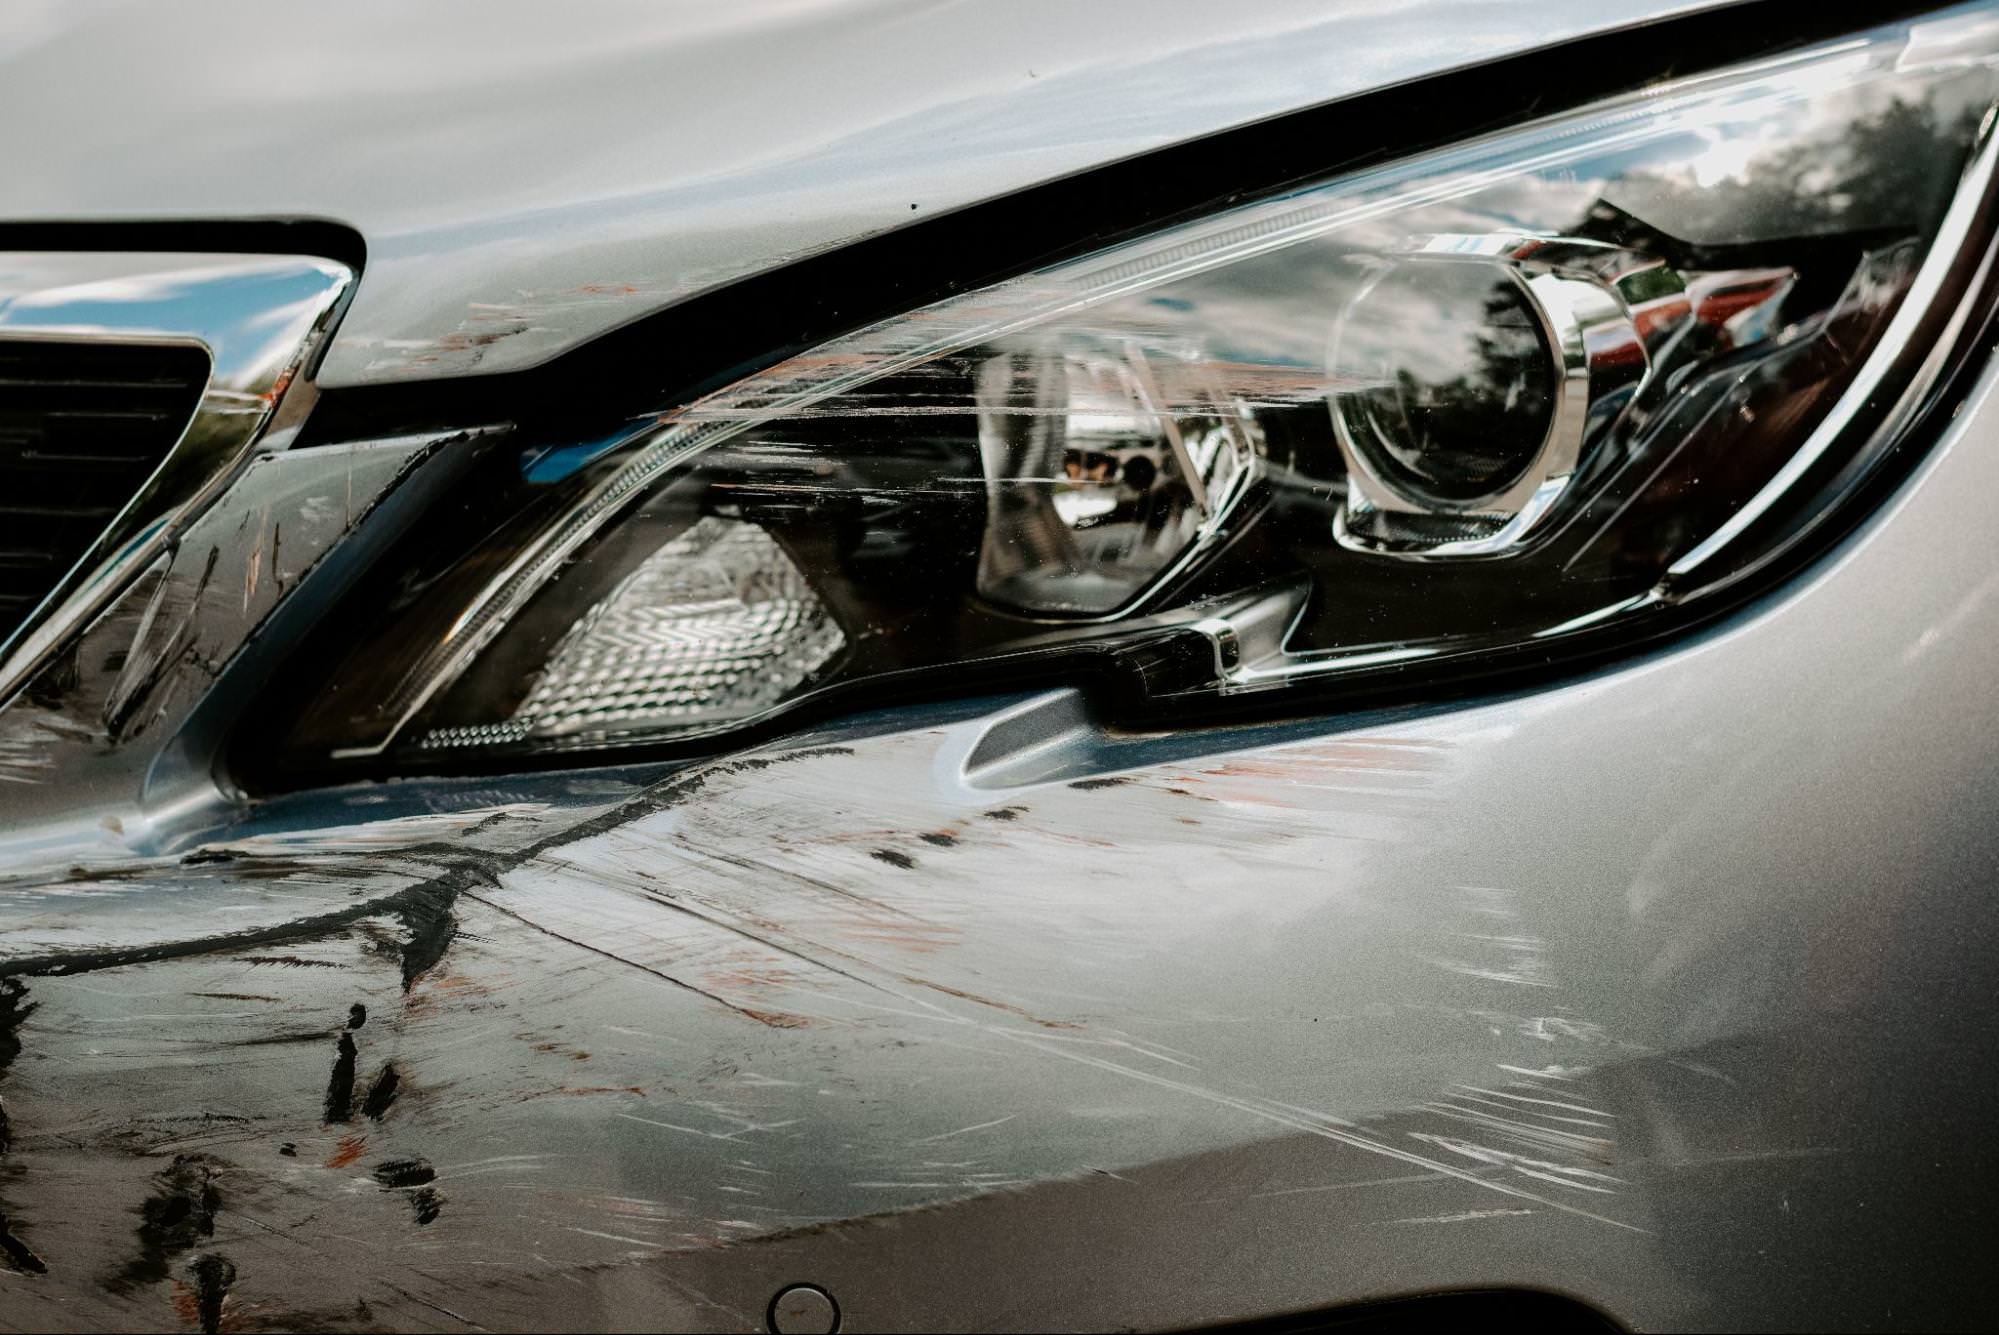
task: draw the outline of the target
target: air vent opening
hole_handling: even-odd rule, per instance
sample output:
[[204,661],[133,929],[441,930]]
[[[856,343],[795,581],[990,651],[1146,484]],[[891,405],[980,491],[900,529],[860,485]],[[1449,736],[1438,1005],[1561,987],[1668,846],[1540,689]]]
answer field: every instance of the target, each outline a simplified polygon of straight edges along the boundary
[[208,351],[189,344],[78,342],[0,338],[0,642],[14,634],[160,467],[192,419],[210,376]]

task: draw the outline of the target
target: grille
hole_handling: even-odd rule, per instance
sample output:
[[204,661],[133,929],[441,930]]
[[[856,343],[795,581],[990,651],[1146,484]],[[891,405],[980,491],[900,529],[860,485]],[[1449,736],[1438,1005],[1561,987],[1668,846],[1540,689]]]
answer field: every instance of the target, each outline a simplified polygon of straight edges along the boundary
[[167,457],[195,411],[209,376],[208,352],[192,346],[79,343],[0,339],[0,641],[14,633]]

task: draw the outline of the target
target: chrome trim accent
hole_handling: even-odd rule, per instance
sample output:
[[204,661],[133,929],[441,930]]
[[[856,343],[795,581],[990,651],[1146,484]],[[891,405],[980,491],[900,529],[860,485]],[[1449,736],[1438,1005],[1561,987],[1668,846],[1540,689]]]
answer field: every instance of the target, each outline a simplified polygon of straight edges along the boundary
[[356,275],[348,265],[318,257],[180,253],[0,252],[0,338],[117,343],[177,343],[204,347],[211,357],[210,377],[191,420],[160,465],[50,593],[0,647],[0,707],[4,707],[43,665],[161,555],[248,463],[280,403],[323,340]]
[[[1999,181],[1999,106],[1989,107],[1980,126],[1980,141],[1967,164],[1957,192],[1907,292],[1876,347],[1824,419],[1772,479],[1721,527],[1669,567],[1660,585],[1668,590],[1729,546],[1777,503],[1850,427],[1901,364],[1917,362],[1893,409],[1873,433],[1876,442],[1897,438],[1942,372],[1970,314],[1969,304],[1957,298],[1946,312],[1936,308],[1952,277],[1964,263],[1963,248],[1990,224],[1995,181]],[[1989,251],[1980,266],[1993,263]]]
[[418,661],[399,686],[388,707],[395,715],[386,732],[370,743],[334,751],[334,759],[374,756],[386,750],[435,694],[451,683],[500,632],[564,561],[595,533],[604,521],[641,493],[646,485],[701,449],[706,441],[678,442],[664,432],[655,434],[631,463],[594,484],[586,497],[556,523],[538,532],[484,587],[450,627],[444,640]]
[[[1653,373],[1651,350],[1640,334],[1623,286],[1634,274],[1659,268],[1658,261],[1604,243],[1572,238],[1497,233],[1412,236],[1356,295],[1341,316],[1340,329],[1359,315],[1379,281],[1404,264],[1483,264],[1512,281],[1537,321],[1554,360],[1554,409],[1538,453],[1515,478],[1491,494],[1461,502],[1421,494],[1398,482],[1358,437],[1337,399],[1331,405],[1336,438],[1349,475],[1349,493],[1333,524],[1333,538],[1348,550],[1416,559],[1500,556],[1517,551],[1557,507],[1595,441],[1602,439],[1629,398]],[[1450,517],[1482,531],[1455,539],[1403,531],[1397,516]],[[1339,365],[1337,330],[1330,362]]]

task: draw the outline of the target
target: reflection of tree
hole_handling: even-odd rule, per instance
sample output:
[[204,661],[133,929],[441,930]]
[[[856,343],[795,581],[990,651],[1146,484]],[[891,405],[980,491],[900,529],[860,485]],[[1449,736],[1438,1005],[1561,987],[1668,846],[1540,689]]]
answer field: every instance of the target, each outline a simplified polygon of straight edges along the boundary
[[1380,447],[1426,492],[1450,500],[1472,500],[1504,487],[1532,458],[1545,432],[1551,402],[1552,370],[1547,350],[1519,291],[1508,278],[1494,279],[1484,266],[1429,265],[1421,277],[1433,283],[1447,274],[1469,276],[1483,288],[1478,304],[1483,318],[1472,329],[1451,329],[1443,340],[1428,323],[1400,321],[1392,388],[1386,386],[1360,394]]
[[[1665,233],[1697,245],[1725,245],[1840,232],[1922,232],[1934,225],[1954,190],[1981,111],[1975,106],[1942,112],[1934,101],[1910,102],[1897,97],[1872,114],[1827,119],[1817,133],[1783,136],[1785,145],[1753,157],[1706,186],[1690,185],[1683,160],[1671,174],[1637,172],[1608,191],[1605,202]],[[1725,155],[1730,146],[1724,140],[1711,151]]]

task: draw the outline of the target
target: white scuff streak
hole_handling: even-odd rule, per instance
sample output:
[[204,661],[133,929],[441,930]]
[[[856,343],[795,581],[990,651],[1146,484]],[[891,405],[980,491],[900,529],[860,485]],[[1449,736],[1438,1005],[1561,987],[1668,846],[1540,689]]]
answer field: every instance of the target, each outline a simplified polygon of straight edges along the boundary
[[[785,772],[784,783],[733,784],[706,793],[705,800],[542,855],[528,876],[509,876],[492,895],[539,929],[616,941],[613,958],[650,972],[714,971],[711,984],[731,1005],[759,1005],[780,997],[790,1014],[848,1028],[888,1015],[930,1031],[929,1043],[991,1055],[994,1039],[1189,1097],[1410,1166],[1414,1181],[1459,1181],[1502,1197],[1643,1234],[1645,1228],[1530,1188],[1527,1178],[1598,1196],[1615,1193],[1616,1178],[1551,1162],[1570,1150],[1603,1161],[1611,1142],[1539,1125],[1562,1116],[1552,1100],[1538,1107],[1499,1100],[1490,1110],[1527,1118],[1509,1129],[1542,1155],[1465,1156],[1454,1137],[1434,1138],[1453,1153],[1437,1156],[1362,1130],[1320,1110],[1197,1084],[1196,1065],[1117,1031],[1057,1034],[967,1016],[942,998],[900,958],[884,966],[875,936],[920,934],[925,948],[952,941],[959,921],[933,928],[938,896],[895,893],[935,886],[935,881],[886,882],[865,861],[869,843],[891,844],[904,826],[842,786],[822,839],[780,818],[775,794],[820,789],[824,766]],[[1520,955],[1538,956],[1541,943],[1518,932],[1513,892],[1489,887],[1451,887],[1461,927],[1454,937],[1504,953],[1518,975]],[[1009,1179],[1004,1174],[963,1173],[956,1165],[908,1164],[909,1173],[846,1183],[851,1189],[889,1192],[978,1190]],[[1218,800],[1241,790],[1296,792],[1267,761],[1252,774],[1227,767],[1173,766],[1173,782]],[[1606,1041],[1601,1027],[1583,1020],[1493,1014],[1494,1021],[1530,1040]],[[1429,1107],[1433,1115],[1488,1117],[1492,1092],[1468,1083]],[[746,896],[740,870],[751,864],[784,877],[787,917],[763,907],[764,893]],[[623,1112],[613,1115],[702,1140],[730,1140],[747,1131]],[[777,856],[725,856],[746,830],[766,830],[765,812],[782,829]],[[993,1001],[945,986],[941,989],[972,1004],[1021,1010],[1038,999],[1030,994]],[[1260,826],[1315,813],[1260,802],[1253,806]],[[1004,1125],[1002,1118],[946,1127],[917,1145]],[[958,864],[981,845],[981,827],[961,820]],[[699,816],[728,800],[728,825],[705,829]],[[868,872],[867,894],[848,888],[858,866]],[[1017,858],[1022,830],[1008,827],[1004,838]],[[1212,894],[1189,906],[1215,913]],[[1156,892],[1146,901],[1148,915],[1161,910]],[[812,930],[802,930],[795,918],[808,910]],[[853,986],[816,976],[827,968]],[[871,929],[862,934],[841,931],[856,922]],[[851,767],[842,765],[841,784],[852,785]],[[1182,1069],[1155,1075],[1162,1061]],[[976,977],[954,979],[991,990]],[[939,855],[915,848],[925,862]]]
[[1535,1039],[1551,1042],[1564,1039],[1585,1043],[1601,1042],[1607,1040],[1603,1026],[1594,1022],[1553,1016],[1536,1016],[1524,1022],[1522,1032]]
[[202,846],[202,850],[242,854],[398,849],[426,839],[459,833],[497,817],[513,819],[538,817],[555,809],[547,802],[516,802],[452,812],[421,813],[344,826],[329,830],[303,830],[254,835],[220,844]]
[[1612,1195],[1625,1180],[1601,1172],[1554,1163],[1480,1145],[1450,1137],[1426,1133],[1413,1133],[1413,1138],[1433,1144],[1447,1151],[1486,1165],[1508,1169],[1526,1176],[1579,1190]]
[[928,1144],[970,1133],[1000,1126],[1013,1120],[1019,1114],[1009,1114],[999,1118],[916,1140],[912,1144]]
[[[1504,1139],[1544,1152],[1567,1154],[1600,1162],[1609,1162],[1615,1143],[1607,1137],[1593,1136],[1496,1115],[1446,1101],[1426,1105],[1428,1110],[1440,1116],[1468,1124]],[[1591,1126],[1603,1126],[1601,1122],[1590,1122]]]
[[[1041,1042],[1041,1036],[993,1026],[990,1031],[1049,1053],[1136,1080],[1230,1107],[1271,1122],[1458,1179],[1474,1186],[1635,1233],[1650,1234],[1650,1230],[1501,1182],[1489,1180],[1451,1164],[1375,1140],[1320,1114],[1307,1116],[1283,1111],[1258,1100],[1231,1095]],[[1621,1181],[1608,1175],[1529,1160],[1500,1151],[1489,1151],[1447,1138],[1418,1134],[1413,1138],[1437,1142],[1443,1147],[1485,1163],[1499,1165],[1561,1185],[1602,1193],[1614,1193],[1614,1186],[1587,1185],[1556,1174],[1568,1173],[1616,1184]]]
[[566,1231],[602,1239],[618,1241],[655,1249],[668,1250],[668,1244],[573,1226],[566,1226]]
[[1505,1217],[1520,1217],[1533,1215],[1535,1211],[1528,1209],[1489,1209],[1463,1212],[1433,1216],[1398,1219],[1389,1222],[1399,1225],[1449,1224]]
[[1426,1172],[1381,1178],[1259,1191],[1237,1196],[1207,1198],[1201,1203],[1220,1204],[1239,1199],[1262,1199],[1309,1194],[1317,1194],[1374,1187],[1406,1185],[1425,1182],[1449,1181],[1448,1175],[1434,1172]]
[[[1506,1099],[1511,1101],[1560,1108],[1592,1117],[1616,1120],[1616,1114],[1579,1104],[1544,1098],[1532,1097],[1509,1091],[1494,1090],[1478,1086],[1460,1085],[1460,1089],[1473,1094]],[[1519,1067],[1501,1067],[1523,1074],[1540,1076],[1558,1072],[1562,1068],[1549,1068],[1542,1072],[1528,1072]]]
[[[1436,955],[1424,955],[1425,962],[1460,975],[1508,984],[1551,988],[1557,986],[1546,959],[1546,944],[1539,936],[1524,932],[1458,931],[1451,935],[1471,944],[1470,949],[1493,957],[1485,959],[1466,959]],[[1468,903],[1467,910],[1472,917],[1497,919],[1511,924],[1520,920],[1516,893],[1503,887],[1459,886]]]
[[734,1141],[753,1132],[777,1130],[794,1125],[804,1119],[795,1118],[769,1123],[749,1122],[733,1131],[727,1132],[710,1131],[640,1116],[627,1112],[615,1112],[613,1116],[624,1119],[707,1139],[723,1141]]
[[1590,1067],[1574,1067],[1552,1064],[1538,1068],[1530,1068],[1498,1062],[1497,1069],[1531,1079],[1539,1079],[1566,1082],[1572,1081],[1588,1073]]

